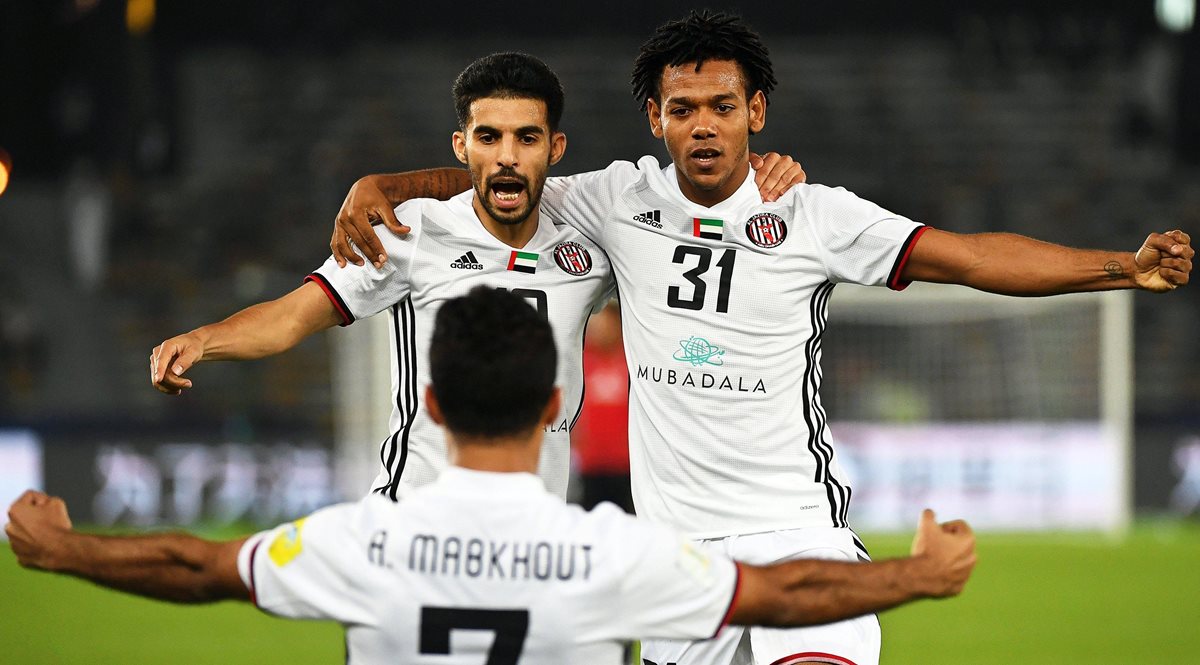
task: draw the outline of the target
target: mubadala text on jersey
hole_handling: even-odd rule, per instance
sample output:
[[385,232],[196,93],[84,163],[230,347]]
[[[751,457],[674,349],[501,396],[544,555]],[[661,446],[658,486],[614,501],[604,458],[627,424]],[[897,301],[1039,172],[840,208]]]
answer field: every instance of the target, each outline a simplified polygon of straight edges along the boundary
[[728,375],[718,375],[707,372],[695,372],[691,371],[639,365],[636,376],[640,380],[704,389],[725,390],[739,392],[761,392],[766,394],[765,383],[760,379],[752,381],[743,377],[732,377]]
[[440,536],[426,533],[414,535],[409,546],[408,570],[435,576],[465,577],[506,580],[551,580],[568,581],[578,577],[587,581],[591,571],[591,544],[581,543],[520,542],[503,542],[455,536]]

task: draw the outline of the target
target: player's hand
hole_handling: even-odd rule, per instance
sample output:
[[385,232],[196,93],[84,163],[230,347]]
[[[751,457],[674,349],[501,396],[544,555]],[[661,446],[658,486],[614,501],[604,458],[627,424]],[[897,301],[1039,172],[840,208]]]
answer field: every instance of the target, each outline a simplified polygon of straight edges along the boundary
[[1169,291],[1188,283],[1194,254],[1189,235],[1180,230],[1174,230],[1163,234],[1151,233],[1134,256],[1135,271],[1134,276],[1135,282],[1139,288],[1158,293]]
[[794,185],[806,182],[806,174],[800,164],[796,162],[789,156],[769,152],[761,156],[752,152],[750,156],[750,163],[755,172],[755,181],[764,202],[774,202]]
[[19,564],[28,568],[52,570],[56,567],[56,556],[59,552],[58,544],[73,528],[63,499],[32,490],[27,490],[11,506],[8,511],[9,522],[4,529]]
[[192,387],[192,381],[182,375],[203,356],[204,345],[195,333],[188,333],[167,340],[156,346],[150,355],[150,371],[152,385],[161,392],[173,395],[179,395],[183,389]]
[[921,516],[912,546],[912,557],[922,563],[928,584],[925,592],[931,597],[946,597],[956,595],[961,592],[976,562],[974,534],[966,521],[959,520],[938,524],[932,510],[925,509]]
[[381,268],[387,259],[386,251],[371,224],[381,222],[398,235],[408,234],[411,229],[399,223],[393,207],[372,176],[368,175],[354,182],[335,219],[335,225],[330,245],[331,252],[339,267],[345,267],[347,261],[357,266],[363,265],[363,260],[353,246],[360,248],[365,256],[370,257],[374,267]]

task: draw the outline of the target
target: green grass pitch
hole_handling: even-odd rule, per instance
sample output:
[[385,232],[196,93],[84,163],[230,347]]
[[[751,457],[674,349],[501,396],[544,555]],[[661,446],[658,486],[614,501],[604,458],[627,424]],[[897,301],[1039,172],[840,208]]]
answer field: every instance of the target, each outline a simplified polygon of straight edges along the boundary
[[[1200,663],[1200,524],[1143,523],[1121,543],[1096,534],[990,534],[979,536],[979,564],[964,596],[950,601],[926,601],[882,615],[884,639],[882,663],[892,665],[1048,663]],[[341,628],[327,623],[285,621],[263,615],[247,605],[227,603],[201,607],[184,607],[133,598],[71,579],[21,570],[6,545],[0,545],[0,662],[28,664],[141,663],[299,664],[344,662]],[[905,553],[908,537],[867,535],[864,539],[877,559]]]

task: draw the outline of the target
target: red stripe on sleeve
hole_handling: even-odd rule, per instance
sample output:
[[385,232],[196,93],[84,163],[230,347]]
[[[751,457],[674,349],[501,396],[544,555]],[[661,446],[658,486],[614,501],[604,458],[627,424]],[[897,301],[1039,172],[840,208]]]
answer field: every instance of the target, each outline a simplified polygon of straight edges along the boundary
[[341,326],[347,326],[354,322],[354,318],[347,309],[341,299],[323,277],[315,273],[305,277],[304,282],[312,282],[318,285],[324,292],[334,306],[342,320]]
[[742,578],[742,571],[741,564],[735,561],[735,584],[733,592],[731,596],[727,610],[713,635],[714,638],[723,627],[727,625],[733,613],[740,593]]
[[930,227],[923,226],[916,229],[909,238],[904,247],[901,255],[894,266],[887,285],[890,289],[898,291],[904,290],[912,282],[902,280],[901,276],[912,251],[918,240]]
[[825,663],[831,665],[857,665],[852,661],[840,656],[823,652],[803,652],[790,655],[775,661],[770,665],[796,665],[802,663]]
[[249,589],[252,603],[257,607],[258,606],[255,577],[255,560],[258,549],[264,539],[260,538],[255,544],[252,549],[249,558],[249,573],[250,580]]

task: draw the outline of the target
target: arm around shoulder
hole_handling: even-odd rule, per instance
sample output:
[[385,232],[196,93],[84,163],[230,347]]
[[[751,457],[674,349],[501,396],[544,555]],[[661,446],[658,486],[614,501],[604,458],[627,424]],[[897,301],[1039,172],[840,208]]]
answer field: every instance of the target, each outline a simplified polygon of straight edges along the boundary
[[377,268],[387,261],[387,253],[372,224],[382,223],[399,236],[408,233],[411,229],[399,221],[394,211],[398,205],[415,198],[431,198],[446,200],[471,188],[470,174],[465,170],[457,168],[438,168],[389,174],[376,174],[365,176],[354,183],[335,218],[335,225],[330,244],[332,254],[339,267],[344,267],[347,262],[362,266],[363,260],[353,248],[358,246]]

